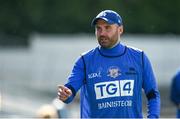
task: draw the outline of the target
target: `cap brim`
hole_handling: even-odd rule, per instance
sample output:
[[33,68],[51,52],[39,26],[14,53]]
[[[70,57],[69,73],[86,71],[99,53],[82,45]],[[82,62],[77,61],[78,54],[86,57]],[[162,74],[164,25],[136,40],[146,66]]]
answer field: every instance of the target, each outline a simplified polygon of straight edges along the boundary
[[97,17],[99,18],[94,18],[92,21],[91,26],[95,26],[98,20],[101,19],[105,21],[109,24],[114,24],[114,22],[110,20],[106,19],[108,18],[101,17]]

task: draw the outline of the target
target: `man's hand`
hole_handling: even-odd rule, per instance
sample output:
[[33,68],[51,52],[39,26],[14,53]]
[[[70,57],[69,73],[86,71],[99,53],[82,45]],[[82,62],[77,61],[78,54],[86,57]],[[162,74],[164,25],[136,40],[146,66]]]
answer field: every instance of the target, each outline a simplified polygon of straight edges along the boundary
[[61,101],[65,101],[66,99],[72,95],[72,91],[68,88],[62,85],[58,86],[58,97]]

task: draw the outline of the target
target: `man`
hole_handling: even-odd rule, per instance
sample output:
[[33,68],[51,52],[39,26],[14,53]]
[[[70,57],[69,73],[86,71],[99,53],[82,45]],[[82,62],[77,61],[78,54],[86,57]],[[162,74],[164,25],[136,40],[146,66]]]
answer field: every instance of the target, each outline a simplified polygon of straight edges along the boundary
[[176,117],[179,118],[180,118],[180,85],[179,87],[180,81],[180,68],[174,77],[173,76],[171,87],[171,92],[170,97],[172,102],[176,105],[177,109]]
[[59,99],[66,103],[71,102],[76,94],[76,93],[81,87],[81,92],[80,96],[81,100],[81,118],[142,118],[142,100],[141,93],[143,88],[147,97],[148,101],[148,118],[158,118],[160,111],[160,97],[154,75],[152,70],[151,65],[147,57],[143,51],[125,46],[120,43],[120,37],[123,32],[123,27],[122,20],[119,14],[111,10],[106,10],[101,12],[93,19],[92,24],[95,28],[95,32],[99,45],[99,46],[85,53],[79,58],[75,64],[71,74],[68,79],[67,84],[59,86],[58,93]]

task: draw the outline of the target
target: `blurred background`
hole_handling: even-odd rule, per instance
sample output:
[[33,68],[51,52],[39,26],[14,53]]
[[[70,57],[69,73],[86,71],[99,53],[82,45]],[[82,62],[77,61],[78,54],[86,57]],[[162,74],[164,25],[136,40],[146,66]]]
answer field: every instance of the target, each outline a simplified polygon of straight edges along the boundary
[[[156,76],[161,96],[161,117],[164,118],[166,117],[171,118],[175,117],[176,109],[169,99],[171,80],[180,65],[180,14],[177,12],[180,11],[180,0],[174,0],[173,1],[165,0],[161,1],[153,0],[146,1],[142,0],[110,0],[106,1],[102,0],[76,0],[72,1],[64,0],[1,0],[0,3],[0,117],[16,118],[19,117],[37,117],[44,114],[41,113],[51,112],[54,116],[61,115],[61,117],[70,117],[79,118],[79,93],[72,104],[66,105],[56,100],[57,94],[57,85],[65,83],[75,61],[80,54],[98,45],[94,35],[94,28],[90,25],[93,18],[101,11],[105,9],[111,9],[116,11],[122,16],[124,25],[124,33],[122,37],[122,43],[139,48],[145,51],[153,65],[154,72]],[[143,96],[143,105],[144,115],[146,115],[146,109],[145,105],[146,101],[145,96]],[[55,111],[57,114],[52,112],[56,109],[61,111]]]

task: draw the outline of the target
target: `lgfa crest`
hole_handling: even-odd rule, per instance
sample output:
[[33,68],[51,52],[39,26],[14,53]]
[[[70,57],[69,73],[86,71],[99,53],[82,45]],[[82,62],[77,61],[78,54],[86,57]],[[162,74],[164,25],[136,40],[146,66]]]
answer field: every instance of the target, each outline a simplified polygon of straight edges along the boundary
[[115,78],[119,76],[120,74],[121,76],[121,72],[120,69],[116,66],[110,66],[112,67],[108,68],[108,75],[106,76],[109,76],[113,78]]

